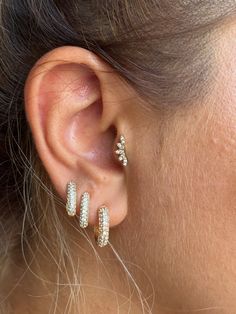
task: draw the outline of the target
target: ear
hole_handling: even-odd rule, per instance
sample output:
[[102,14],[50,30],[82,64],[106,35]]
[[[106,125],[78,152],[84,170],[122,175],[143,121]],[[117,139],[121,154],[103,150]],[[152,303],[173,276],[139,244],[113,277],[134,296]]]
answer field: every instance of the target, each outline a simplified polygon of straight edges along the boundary
[[118,225],[125,217],[127,212],[127,205],[126,170],[119,161],[115,152],[117,143],[121,134],[127,135],[128,127],[124,115],[124,95],[127,95],[127,86],[111,68],[97,56],[83,48],[66,46],[55,49],[42,57],[31,70],[25,85],[25,110],[38,153],[47,171],[56,190],[62,198],[66,200],[66,184],[72,180],[78,183],[78,201],[84,191],[89,191],[91,196],[89,224],[95,225],[98,207],[104,204],[110,208],[110,226]]

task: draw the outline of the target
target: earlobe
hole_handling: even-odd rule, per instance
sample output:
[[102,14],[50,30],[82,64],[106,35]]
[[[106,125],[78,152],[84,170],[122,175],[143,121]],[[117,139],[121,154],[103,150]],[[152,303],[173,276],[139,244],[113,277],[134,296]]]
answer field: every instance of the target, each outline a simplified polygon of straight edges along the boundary
[[[77,195],[79,201],[85,191],[90,194],[90,204],[89,223],[95,226],[97,219],[97,210],[100,205],[105,204],[110,208],[110,227],[118,224],[125,218],[127,211],[127,195],[124,169],[120,164],[115,151],[117,149],[116,145],[119,140],[120,128],[122,122],[119,118],[119,95],[110,92],[111,88],[107,75],[113,76],[112,83],[116,79],[114,73],[110,73],[101,61],[95,57],[91,56],[91,52],[75,47],[61,47],[43,57],[34,67],[29,75],[25,88],[25,110],[39,156],[55,188],[61,197],[66,201],[66,186],[69,181],[76,181],[78,188]],[[80,205],[78,201],[77,208],[78,213]]]

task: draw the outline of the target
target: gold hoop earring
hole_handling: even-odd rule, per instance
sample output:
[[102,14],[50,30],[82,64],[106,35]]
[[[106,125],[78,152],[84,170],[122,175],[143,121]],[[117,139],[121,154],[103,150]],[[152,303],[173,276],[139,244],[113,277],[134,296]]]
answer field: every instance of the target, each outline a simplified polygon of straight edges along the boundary
[[74,216],[76,215],[77,201],[77,184],[75,182],[71,181],[67,183],[67,199],[66,206],[67,214],[70,216]]
[[114,152],[118,155],[118,160],[124,165],[122,166],[127,166],[128,164],[128,160],[126,154],[126,141],[124,136],[122,134],[120,137],[120,140],[117,144],[118,149]]
[[107,245],[109,240],[109,219],[110,221],[109,214],[109,209],[105,206],[101,206],[98,210],[98,225],[94,227],[94,231],[95,237],[96,242],[99,247],[103,247]]
[[89,212],[90,194],[88,192],[84,192],[81,197],[80,210],[80,217],[79,215],[80,227],[82,228],[86,228],[88,225],[89,216]]

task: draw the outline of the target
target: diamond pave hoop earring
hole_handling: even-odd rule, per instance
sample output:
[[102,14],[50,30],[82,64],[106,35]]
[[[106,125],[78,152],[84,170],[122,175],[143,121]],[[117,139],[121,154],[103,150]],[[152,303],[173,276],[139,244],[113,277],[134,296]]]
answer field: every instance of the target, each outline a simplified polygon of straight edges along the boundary
[[74,216],[76,215],[77,201],[77,184],[75,182],[71,181],[67,183],[67,196],[66,209],[69,216]]
[[109,210],[106,206],[102,205],[98,210],[98,225],[94,227],[94,231],[95,237],[96,242],[99,247],[103,247],[107,245],[109,240]]
[[82,228],[86,228],[88,225],[89,216],[89,212],[90,194],[88,192],[84,192],[82,195],[81,199],[80,208],[80,214],[79,218],[80,222],[80,227]]
[[127,166],[128,164],[128,160],[126,154],[125,145],[126,147],[126,141],[124,136],[122,135],[120,136],[120,140],[117,144],[118,149],[115,152],[118,156],[119,161],[124,165],[122,166]]

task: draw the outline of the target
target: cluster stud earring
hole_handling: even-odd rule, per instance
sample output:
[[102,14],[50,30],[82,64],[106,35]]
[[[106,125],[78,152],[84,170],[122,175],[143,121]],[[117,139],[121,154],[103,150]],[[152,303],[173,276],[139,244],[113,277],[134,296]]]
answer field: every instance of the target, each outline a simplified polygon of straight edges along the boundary
[[118,156],[119,161],[124,165],[122,166],[127,166],[128,164],[128,160],[126,154],[125,148],[126,142],[125,138],[122,134],[120,137],[120,140],[117,144],[117,148],[118,148],[115,152]]
[[95,238],[96,242],[99,247],[103,247],[107,245],[109,240],[109,209],[105,206],[101,206],[98,210],[98,225],[95,226],[94,229]]

